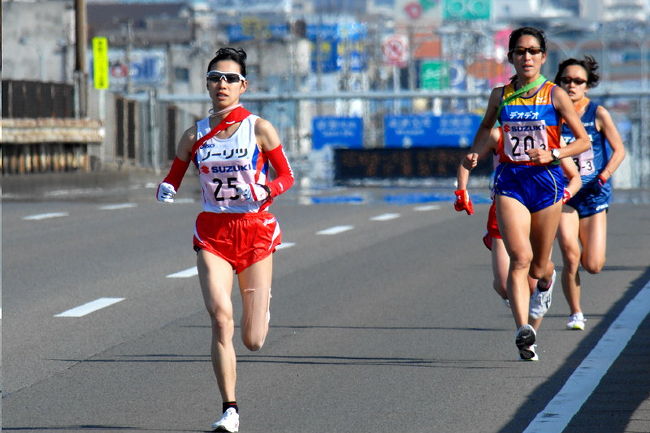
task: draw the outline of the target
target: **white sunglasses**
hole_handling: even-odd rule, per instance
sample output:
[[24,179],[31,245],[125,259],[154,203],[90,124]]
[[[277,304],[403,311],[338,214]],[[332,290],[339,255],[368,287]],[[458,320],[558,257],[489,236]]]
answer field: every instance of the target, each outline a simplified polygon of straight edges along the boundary
[[228,83],[237,83],[241,81],[245,81],[246,79],[244,76],[238,73],[230,72],[225,72],[214,70],[210,70],[206,75],[207,81],[218,82],[224,80]]

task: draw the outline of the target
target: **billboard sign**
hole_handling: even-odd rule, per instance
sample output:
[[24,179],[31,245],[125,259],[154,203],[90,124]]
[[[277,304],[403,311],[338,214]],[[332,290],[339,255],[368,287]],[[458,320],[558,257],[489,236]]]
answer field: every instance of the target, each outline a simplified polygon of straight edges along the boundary
[[110,82],[111,88],[119,88],[126,85],[128,76],[134,86],[151,86],[163,84],[165,82],[166,74],[165,68],[166,62],[166,56],[164,50],[151,50],[135,49],[131,51],[129,60],[126,59],[126,53],[124,49],[109,49],[108,54]]

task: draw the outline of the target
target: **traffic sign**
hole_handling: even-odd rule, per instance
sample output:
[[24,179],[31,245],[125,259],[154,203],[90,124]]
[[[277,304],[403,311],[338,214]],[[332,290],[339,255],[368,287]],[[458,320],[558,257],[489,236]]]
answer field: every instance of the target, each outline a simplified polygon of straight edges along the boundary
[[338,148],[363,148],[363,119],[359,117],[349,117],[322,116],[318,117],[314,117],[312,121],[312,149],[317,150],[322,149],[328,146]]
[[485,20],[490,18],[491,0],[445,0],[443,8],[443,18],[446,20]]
[[107,89],[109,86],[109,69],[108,46],[108,41],[106,37],[92,37],[93,61],[93,77],[94,87],[97,89]]
[[420,88],[428,90],[440,90],[450,88],[449,66],[447,61],[433,60],[431,61],[424,61],[421,63],[420,80]]
[[405,115],[389,115],[384,117],[384,127],[385,147],[390,148],[431,147],[468,147],[471,143],[482,119],[481,115],[466,113],[448,114],[437,116],[429,114]]
[[385,37],[382,45],[382,49],[384,56],[384,62],[389,65],[404,67],[409,59],[409,43],[407,35],[396,34]]

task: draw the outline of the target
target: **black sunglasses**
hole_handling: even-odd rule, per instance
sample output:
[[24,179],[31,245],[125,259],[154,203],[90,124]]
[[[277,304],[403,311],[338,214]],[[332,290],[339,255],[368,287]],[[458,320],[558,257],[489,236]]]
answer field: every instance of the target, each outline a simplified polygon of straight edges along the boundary
[[584,84],[588,81],[580,78],[562,77],[559,81],[563,84],[568,85],[573,82],[576,85],[580,85]]
[[216,83],[222,81],[220,80],[225,80],[226,82],[231,84],[246,80],[244,76],[238,73],[230,72],[226,72],[211,70],[206,75],[207,80]]
[[519,47],[512,50],[511,53],[520,56],[522,56],[528,53],[531,55],[536,55],[544,52],[543,48],[538,47],[534,47],[528,48]]

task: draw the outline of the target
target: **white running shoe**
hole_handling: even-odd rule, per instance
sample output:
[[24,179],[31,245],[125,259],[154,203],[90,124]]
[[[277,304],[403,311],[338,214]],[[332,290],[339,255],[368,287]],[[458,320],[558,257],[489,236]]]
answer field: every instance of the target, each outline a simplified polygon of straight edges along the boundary
[[529,314],[532,318],[537,319],[542,318],[547,312],[550,307],[552,300],[552,293],[553,289],[556,279],[556,273],[557,272],[553,271],[550,287],[545,291],[540,291],[538,286],[536,287],[534,292],[530,299],[530,303]]
[[212,424],[212,430],[220,432],[226,432],[233,433],[238,432],[239,426],[239,416],[237,412],[234,408],[230,407],[225,411],[220,419]]
[[587,320],[584,316],[582,312],[581,312],[570,315],[567,324],[567,329],[574,330],[584,330],[585,326],[585,321]]
[[520,358],[523,360],[536,360],[537,356],[535,349],[536,333],[533,327],[528,324],[523,325],[517,330],[515,338],[515,343],[519,350]]
[[511,305],[509,299],[503,299],[504,304],[506,308],[510,310],[511,309]]
[[[520,350],[520,360],[523,361],[537,361],[540,359],[539,358],[536,351],[537,346],[538,345],[534,344],[533,345],[527,346],[522,350]],[[526,358],[525,356],[521,353],[525,353]]]

